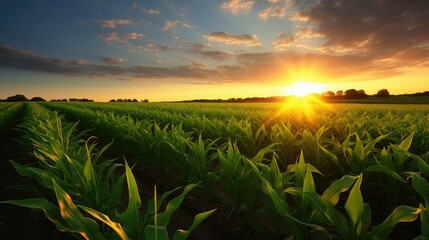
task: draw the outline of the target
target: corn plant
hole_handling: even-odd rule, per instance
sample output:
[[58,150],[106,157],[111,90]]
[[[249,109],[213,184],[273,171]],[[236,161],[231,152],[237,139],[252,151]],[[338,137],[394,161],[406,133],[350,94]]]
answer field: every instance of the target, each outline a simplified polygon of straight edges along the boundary
[[[353,176],[347,175],[340,179],[333,182],[324,192],[321,196],[313,191],[305,191],[303,188],[303,194],[309,198],[315,211],[315,218],[316,222],[324,223],[334,228],[341,238],[348,239],[384,239],[388,237],[396,225],[400,222],[412,222],[417,218],[419,212],[417,208],[403,205],[399,206],[380,224],[376,226],[371,226],[371,210],[369,205],[364,203],[360,189],[362,181],[362,173],[358,176]],[[339,211],[335,209],[339,199],[339,195],[350,188],[350,192],[344,206],[347,216],[345,216]]]
[[218,149],[218,154],[219,166],[217,173],[219,176],[219,181],[224,191],[230,197],[224,203],[231,208],[231,213],[238,215],[248,211],[248,210],[255,205],[256,197],[254,190],[255,190],[257,182],[254,171],[246,164],[247,159],[248,158],[241,154],[236,144],[230,142],[221,149]]
[[[121,165],[115,163],[111,160],[100,163],[96,161],[108,146],[94,154],[95,144],[88,145],[88,141],[82,146],[81,135],[75,133],[75,124],[63,123],[61,118],[33,105],[33,121],[27,124],[30,140],[35,148],[35,156],[39,159],[40,167],[28,167],[12,161],[12,164],[19,174],[35,178],[40,185],[54,193],[43,198],[37,198],[22,200],[12,200],[2,202],[42,210],[45,214],[56,226],[60,230],[78,234],[87,239],[118,239],[153,239],[155,235],[161,239],[168,239],[166,228],[174,212],[178,209],[188,192],[198,184],[189,184],[180,195],[174,198],[167,203],[165,211],[160,212],[160,207],[165,199],[169,197],[175,190],[165,193],[158,199],[155,193],[155,198],[149,201],[148,206],[144,215],[140,213],[141,202],[136,181],[126,161],[125,164],[125,173],[119,176],[113,174],[115,169]],[[194,228],[214,211],[209,211],[197,215],[189,230],[178,230],[173,239],[185,239]],[[123,212],[120,206],[123,183],[126,177],[128,188],[128,206]],[[105,226],[97,223],[94,219],[112,228],[116,235],[111,233]],[[87,213],[95,219],[89,218]],[[86,214],[82,213],[79,208],[83,210]],[[50,202],[53,198],[56,202]]]

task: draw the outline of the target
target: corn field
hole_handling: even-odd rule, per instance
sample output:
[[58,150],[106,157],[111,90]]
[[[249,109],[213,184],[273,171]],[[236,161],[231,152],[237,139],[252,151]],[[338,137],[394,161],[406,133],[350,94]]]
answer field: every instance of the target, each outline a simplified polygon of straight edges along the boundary
[[[30,167],[10,158],[10,163],[21,176],[35,179],[43,194],[29,199],[2,199],[2,204],[11,204],[31,208],[43,212],[59,231],[66,232],[78,239],[193,239],[193,231],[198,231],[199,226],[215,222],[220,225],[236,224],[230,229],[239,229],[242,239],[429,239],[429,107],[425,105],[340,104],[301,106],[289,106],[284,103],[234,104],[224,103],[59,103],[0,104],[0,129],[19,111],[25,112],[25,117],[19,127],[26,135],[19,144],[30,149],[37,164]],[[175,229],[173,214],[184,205],[192,209],[193,221],[184,229]],[[151,189],[152,195],[145,203],[140,196],[143,190],[137,183],[146,176],[153,177],[158,184]]]

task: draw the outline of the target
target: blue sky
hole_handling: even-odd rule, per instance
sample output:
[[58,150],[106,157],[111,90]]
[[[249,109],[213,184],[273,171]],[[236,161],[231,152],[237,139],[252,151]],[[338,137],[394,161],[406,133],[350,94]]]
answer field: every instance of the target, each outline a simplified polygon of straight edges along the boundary
[[112,98],[148,98],[154,101],[192,99],[197,98],[219,98],[284,95],[286,87],[298,81],[305,81],[326,84],[326,90],[364,89],[371,94],[382,88],[387,88],[393,93],[415,92],[429,90],[429,82],[426,77],[429,72],[429,2],[422,0],[409,1],[331,0],[310,1],[280,0],[234,0],[212,1],[207,0],[117,1],[74,0],[66,1],[34,1],[17,0],[1,2],[0,9],[0,99],[19,93],[31,96],[41,96],[48,99],[78,97],[92,98],[99,101],[106,101]]

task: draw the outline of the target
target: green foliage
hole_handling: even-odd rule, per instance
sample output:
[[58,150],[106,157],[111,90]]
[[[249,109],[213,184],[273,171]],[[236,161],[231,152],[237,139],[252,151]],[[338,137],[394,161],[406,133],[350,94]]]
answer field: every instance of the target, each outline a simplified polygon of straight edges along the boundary
[[[32,118],[26,122],[28,138],[34,147],[34,154],[39,160],[39,167],[28,167],[12,161],[12,164],[19,174],[35,178],[40,185],[48,190],[48,194],[42,198],[38,198],[23,200],[11,200],[1,202],[37,209],[43,210],[45,214],[56,226],[59,230],[79,234],[86,239],[148,239],[152,239],[159,232],[159,239],[168,239],[166,228],[174,212],[178,209],[190,190],[198,184],[190,184],[186,186],[181,194],[168,202],[164,211],[159,211],[162,203],[173,191],[164,193],[158,201],[157,196],[148,203],[147,212],[143,215],[141,209],[142,205],[138,187],[132,171],[125,161],[125,173],[119,176],[113,173],[117,167],[123,166],[112,161],[114,160],[97,161],[109,145],[100,150],[96,149],[91,137],[86,141],[81,140],[83,134],[77,134],[76,125],[65,122],[55,113],[50,112],[37,105],[32,105]],[[194,222],[189,230],[182,230],[175,234],[176,239],[185,239],[193,229],[213,212],[213,210],[197,215]],[[122,210],[121,198],[124,179],[127,179],[128,201],[126,209]],[[114,230],[114,234],[107,228],[103,224]],[[157,223],[153,224],[156,218],[160,219]],[[86,214],[81,213],[81,208]],[[49,200],[54,199],[56,203]],[[157,229],[154,234],[153,229]]]

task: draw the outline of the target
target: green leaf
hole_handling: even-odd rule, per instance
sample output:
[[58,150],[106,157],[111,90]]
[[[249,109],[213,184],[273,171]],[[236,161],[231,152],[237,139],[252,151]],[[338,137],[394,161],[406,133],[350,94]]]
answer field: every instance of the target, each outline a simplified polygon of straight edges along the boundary
[[338,168],[343,175],[345,175],[345,173],[344,168],[340,166],[338,159],[338,157],[322,146],[320,144],[319,146],[325,154],[329,156],[329,157],[334,163]]
[[186,186],[181,194],[173,199],[169,202],[168,203],[164,212],[159,214],[158,224],[161,226],[167,226],[173,214],[180,206],[188,192],[192,190],[197,184],[190,184]]
[[408,150],[410,147],[411,146],[414,134],[414,132],[412,132],[409,136],[400,143],[398,147],[403,150],[408,151]]
[[42,210],[47,218],[52,222],[53,222],[57,229],[61,231],[69,231],[68,225],[63,219],[60,213],[60,209],[55,205],[51,203],[45,199],[41,198],[31,198],[33,199],[16,200],[12,200],[4,201],[0,202],[1,203],[11,204],[15,205],[29,208],[34,209],[38,209]]
[[429,184],[426,179],[425,179],[418,174],[419,173],[410,172],[409,173],[412,178],[412,185],[413,189],[423,197],[425,201],[425,205],[428,206],[429,206]]
[[99,231],[99,227],[95,221],[82,215],[77,207],[73,202],[69,194],[68,194],[53,180],[54,187],[61,215],[68,224],[70,228],[70,231],[79,233],[86,239],[101,239],[99,240],[105,239]]
[[429,177],[429,164],[421,158],[418,156],[414,154],[411,154],[411,156],[416,162],[417,160],[419,170],[427,177]]
[[206,212],[200,213],[195,216],[192,224],[188,230],[177,230],[173,238],[173,240],[185,240],[194,229],[202,222],[213,213],[216,209],[211,210]]
[[167,229],[163,226],[147,225],[144,230],[144,233],[145,239],[150,240],[169,240]]
[[371,165],[365,169],[365,171],[370,172],[378,172],[386,174],[403,183],[407,183],[407,181],[403,179],[400,175],[391,169],[388,168],[382,165]]
[[139,236],[140,230],[139,228],[140,224],[139,210],[141,206],[141,201],[136,181],[129,166],[127,162],[125,161],[126,172],[126,176],[128,188],[129,198],[128,205],[126,211],[122,215],[122,221],[124,225],[125,230],[128,236],[132,238]]
[[362,195],[360,189],[360,188],[362,181],[362,174],[360,174],[357,179],[353,187],[350,192],[349,196],[345,204],[345,209],[351,221],[351,226],[353,230],[356,234],[358,237],[361,233],[357,232],[362,216],[364,212],[364,205]]
[[315,210],[321,215],[327,224],[331,226],[336,228],[343,237],[345,239],[350,239],[351,234],[350,233],[347,226],[348,220],[338,211],[334,207],[330,201],[320,196],[315,193],[305,193],[306,196],[312,201],[312,205]]
[[348,175],[346,175],[341,178],[342,179],[336,180],[326,189],[322,195],[322,197],[330,201],[334,207],[338,203],[339,199],[340,193],[347,191],[350,187],[355,181],[357,177]]
[[31,167],[22,165],[14,161],[10,161],[12,165],[15,169],[21,176],[32,177],[36,179],[39,184],[46,188],[53,188],[53,184],[52,182],[53,176],[52,176],[45,170],[38,168]]
[[384,239],[388,237],[395,226],[400,222],[413,222],[418,217],[420,210],[420,209],[408,206],[402,205],[401,205],[394,210],[383,223],[377,226],[373,227],[372,231],[366,236],[366,239]]
[[429,210],[426,208],[421,204],[419,204],[420,213],[421,227],[421,232],[422,236],[428,239],[429,239]]
[[122,240],[126,240],[129,239],[126,234],[121,225],[120,224],[113,221],[108,216],[93,209],[80,205],[78,205],[78,206],[91,215],[109,226],[117,233]]

